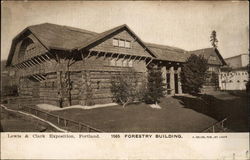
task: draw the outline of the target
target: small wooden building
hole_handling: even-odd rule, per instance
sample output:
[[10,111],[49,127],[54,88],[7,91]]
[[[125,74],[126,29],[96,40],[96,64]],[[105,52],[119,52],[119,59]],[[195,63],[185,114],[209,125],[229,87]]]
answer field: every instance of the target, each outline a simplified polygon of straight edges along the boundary
[[[139,74],[143,76],[147,71],[147,66],[151,63],[155,63],[162,66],[163,72],[163,76],[166,81],[168,90],[168,94],[182,93],[179,79],[182,63],[193,53],[178,48],[154,44],[145,43],[126,25],[122,25],[101,33],[98,33],[76,28],[46,23],[27,27],[13,39],[9,55],[6,66],[15,71],[15,76],[18,80],[19,92],[20,96],[30,97],[39,99],[40,103],[46,103],[61,106],[66,106],[78,104],[86,105],[89,100],[88,95],[91,94],[91,101],[96,104],[109,103],[113,101],[113,97],[110,90],[112,76],[124,72],[128,71],[132,68]],[[212,67],[218,68],[225,63],[218,50],[212,48],[193,52],[196,54],[205,54],[208,59]]]

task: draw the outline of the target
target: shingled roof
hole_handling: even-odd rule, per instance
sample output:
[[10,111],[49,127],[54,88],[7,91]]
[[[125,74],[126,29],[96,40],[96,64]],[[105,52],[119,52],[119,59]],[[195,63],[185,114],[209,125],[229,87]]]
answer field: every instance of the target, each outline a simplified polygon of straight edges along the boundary
[[217,48],[206,48],[197,50],[191,51],[189,51],[190,56],[192,54],[198,55],[202,55],[205,59],[207,59],[214,53],[216,53],[220,60],[222,64],[222,65],[226,65],[226,62],[225,61],[219,52]]
[[186,60],[190,55],[190,54],[186,53],[188,52],[184,50],[176,47],[173,47],[165,45],[154,44],[150,43],[146,43],[147,46],[153,51],[157,58],[157,59],[169,61],[181,62],[185,62]]
[[30,26],[26,29],[28,29],[37,37],[46,48],[50,49],[69,50],[69,51],[77,49],[78,50],[85,48],[98,41],[115,32],[125,28],[128,31],[135,36],[141,45],[148,49],[149,53],[154,57],[155,55],[152,54],[152,52],[132,30],[125,24],[116,27],[101,33],[98,33],[82,29],[67,26],[63,26],[49,23],[44,23],[42,24]]
[[91,39],[99,35],[98,33],[85,30],[71,27],[67,26],[63,26],[47,23],[43,23],[45,24],[36,25],[28,27],[28,28],[45,46],[50,49],[51,49],[71,50],[81,45],[83,45]]
[[[66,26],[59,25],[48,23],[41,24],[30,26],[25,29],[14,38],[12,44],[9,56],[7,61],[7,65],[10,64],[12,58],[14,53],[14,47],[18,38],[23,34],[28,31],[32,33],[48,50],[53,49],[72,51],[73,50],[80,50],[88,47],[94,44],[108,36],[123,29],[125,29],[133,35],[137,40],[151,55],[157,59],[161,60],[170,61],[181,62],[185,62],[188,57],[192,54],[200,55],[201,53],[207,59],[215,50],[212,48],[200,49],[202,50],[189,51],[189,52],[179,48],[163,45],[148,43],[143,42],[126,24],[116,27],[101,33],[98,33],[82,29]],[[218,50],[216,48],[216,52],[224,64],[225,63]]]

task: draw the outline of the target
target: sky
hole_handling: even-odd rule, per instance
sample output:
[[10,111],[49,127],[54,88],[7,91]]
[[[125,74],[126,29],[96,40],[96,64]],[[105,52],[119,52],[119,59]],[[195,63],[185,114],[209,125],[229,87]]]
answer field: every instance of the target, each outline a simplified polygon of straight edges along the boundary
[[1,60],[7,59],[11,44],[12,39],[21,31],[28,26],[47,22],[61,25],[65,25],[89,30],[97,32],[103,32],[119,25],[126,24],[145,42],[155,43],[177,47],[190,51],[198,49],[211,47],[210,39],[210,35],[213,30],[217,31],[218,48],[222,56],[225,58],[244,53],[248,53],[249,45],[249,19],[248,2],[230,2],[222,1],[218,2],[214,1],[213,2],[203,1],[198,2],[190,1],[181,1],[183,2],[174,1],[142,2],[124,1],[120,2],[110,1],[103,2],[77,1],[72,2],[66,1],[61,2],[57,1],[24,2],[4,1],[1,6]]

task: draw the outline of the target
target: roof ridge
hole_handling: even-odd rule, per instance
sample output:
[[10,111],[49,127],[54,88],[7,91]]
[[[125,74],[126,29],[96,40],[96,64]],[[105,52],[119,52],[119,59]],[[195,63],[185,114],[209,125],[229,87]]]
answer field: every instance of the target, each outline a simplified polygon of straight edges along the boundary
[[[178,47],[172,46],[161,44],[154,43],[144,42],[144,43],[150,47],[154,48],[169,49],[171,48],[174,49],[186,52],[186,50]],[[167,48],[168,47],[170,48]]]
[[99,34],[99,33],[92,31],[80,28],[73,27],[64,25],[62,27],[66,28],[68,30],[78,32],[84,33],[95,34],[95,35]]
[[202,50],[211,49],[216,49],[213,47],[206,47],[208,48],[203,48],[189,51],[187,52],[193,52]]

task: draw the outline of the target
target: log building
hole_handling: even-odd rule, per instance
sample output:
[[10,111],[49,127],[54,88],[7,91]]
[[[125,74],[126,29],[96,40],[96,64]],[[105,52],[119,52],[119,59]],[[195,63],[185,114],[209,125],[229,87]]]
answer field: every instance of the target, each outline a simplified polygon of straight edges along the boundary
[[96,104],[105,103],[109,103],[113,101],[112,95],[110,89],[112,76],[124,72],[128,71],[132,68],[139,74],[143,76],[147,71],[147,66],[151,63],[155,63],[162,66],[163,76],[166,81],[167,94],[173,95],[177,93],[182,93],[181,84],[179,78],[182,65],[191,54],[202,54],[209,60],[210,70],[219,72],[219,68],[225,63],[218,50],[213,48],[204,49],[190,52],[178,48],[162,45],[152,44],[143,42],[127,25],[122,25],[101,33],[98,33],[76,28],[46,23],[27,27],[13,39],[6,65],[10,70],[15,71],[15,76],[18,81],[19,91],[19,95],[39,99],[40,103],[46,103],[61,106],[66,106],[78,104],[86,105],[90,99],[87,95],[91,94],[91,101]]

